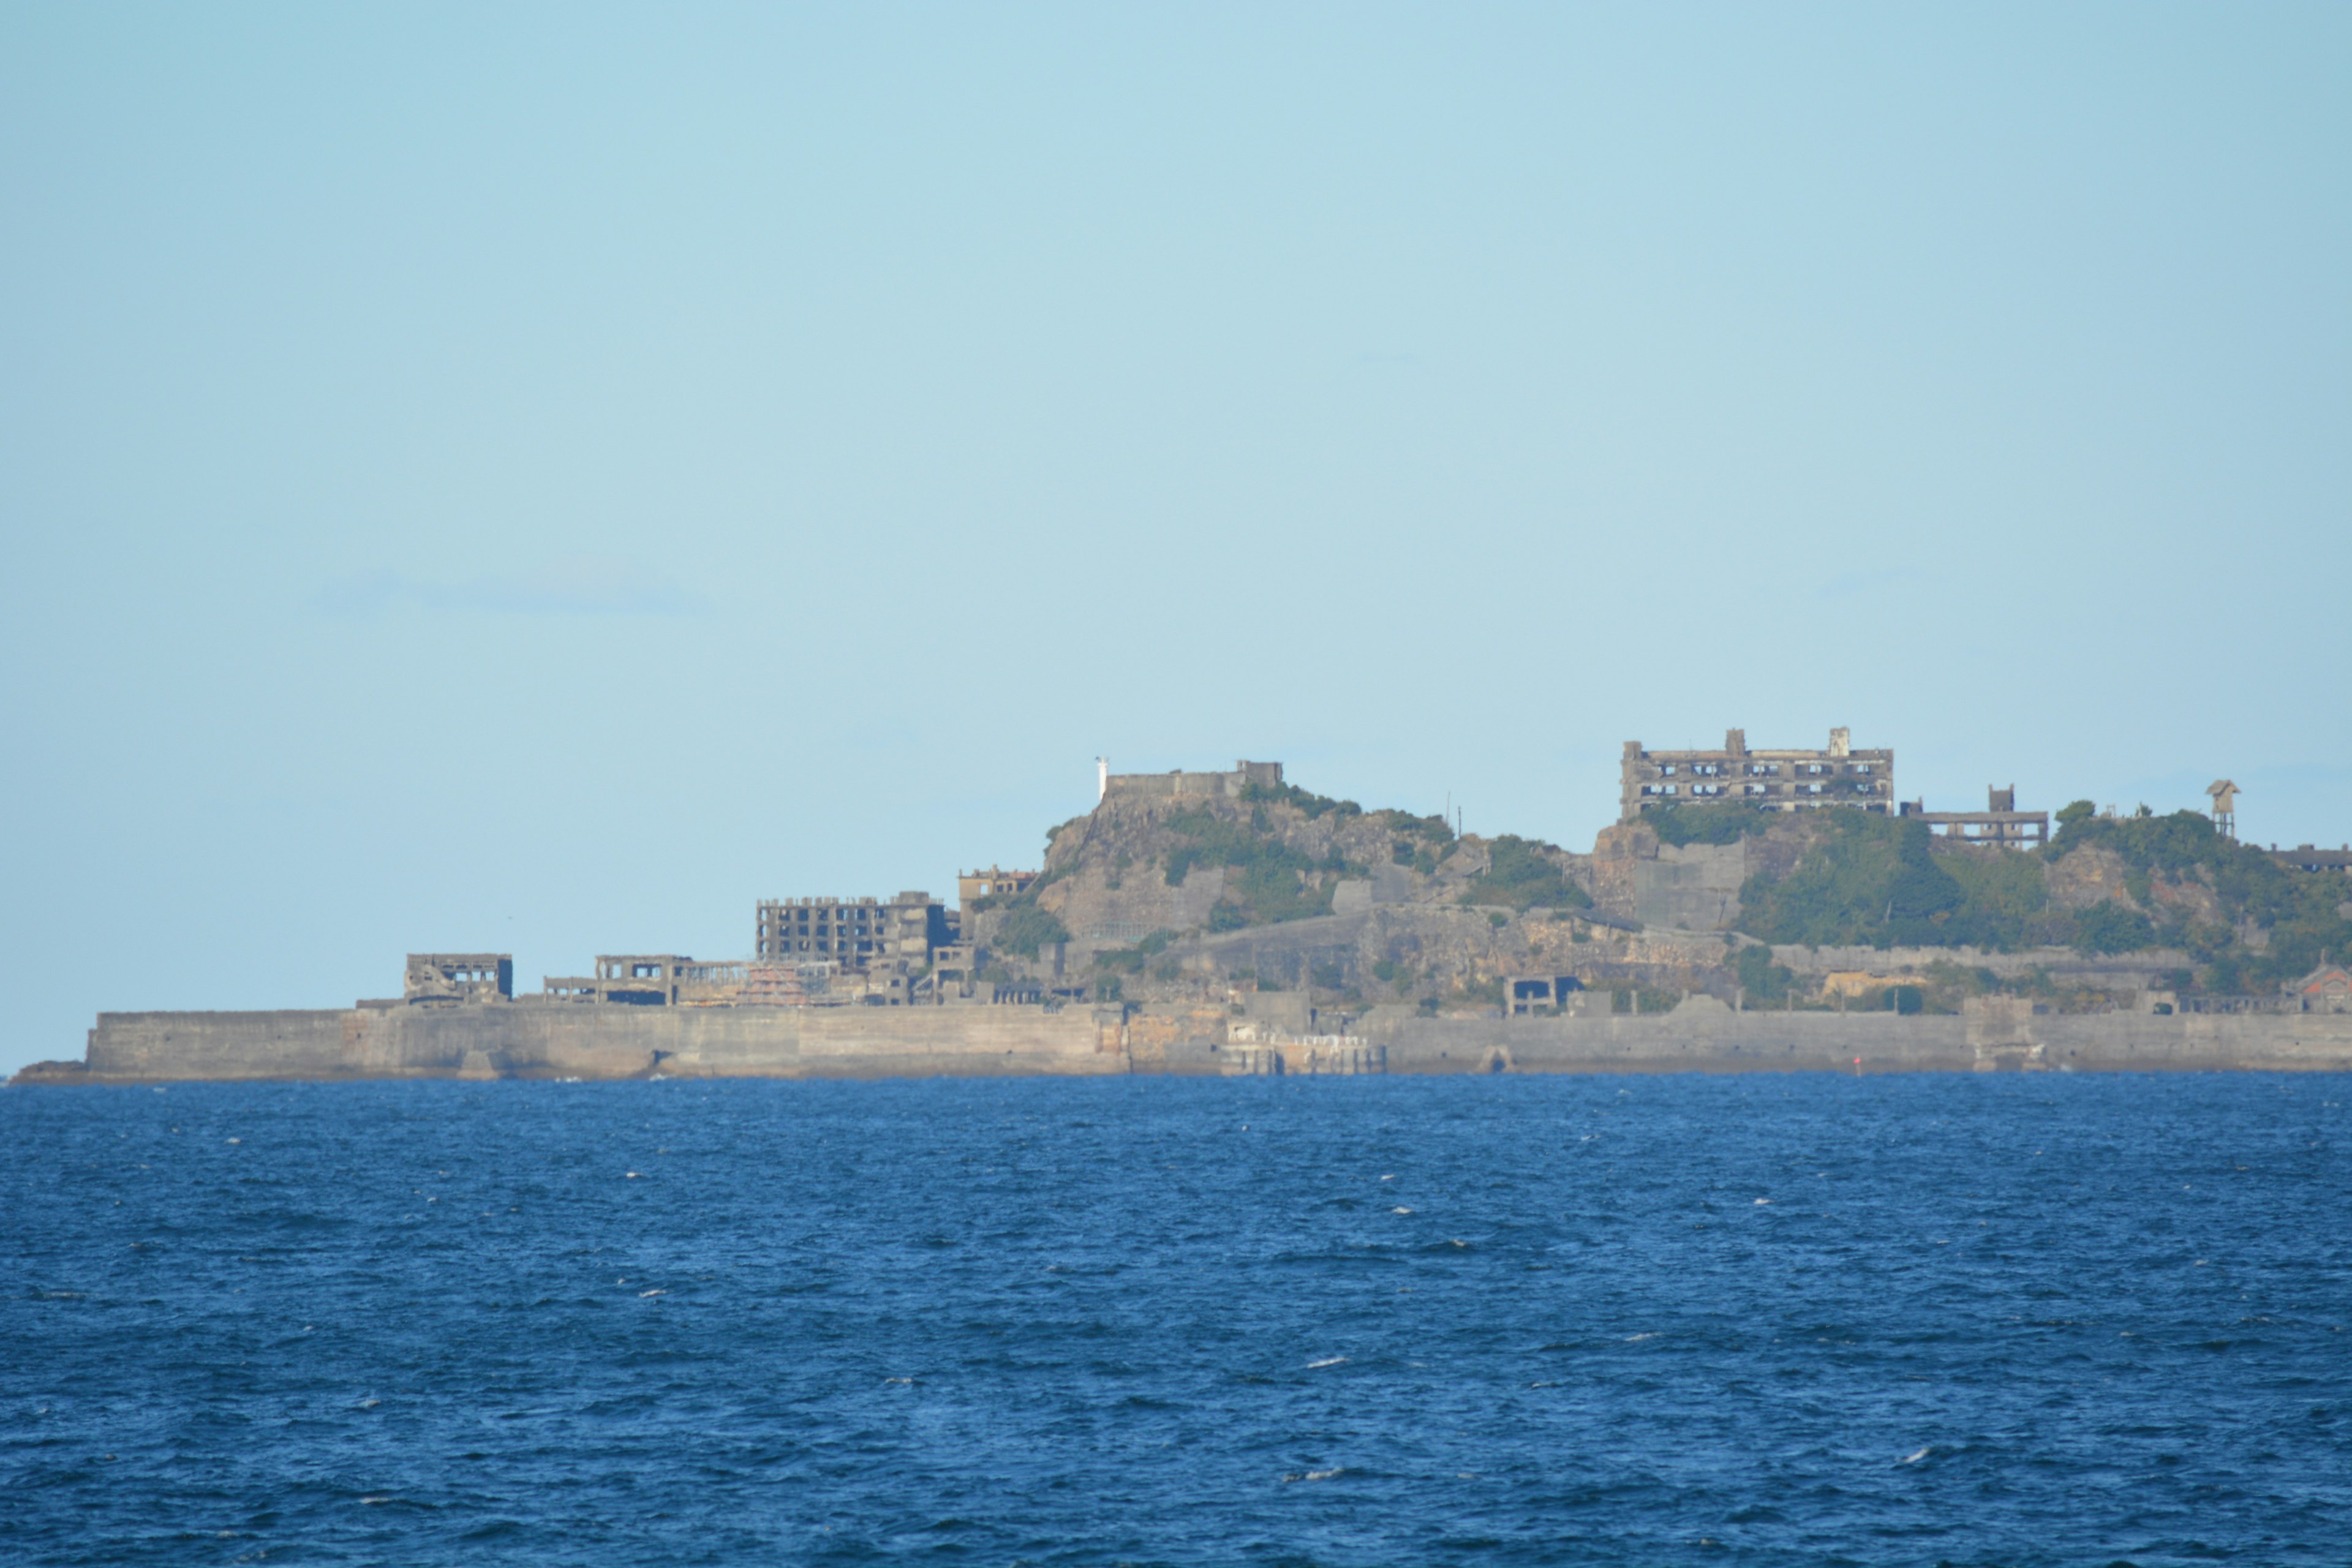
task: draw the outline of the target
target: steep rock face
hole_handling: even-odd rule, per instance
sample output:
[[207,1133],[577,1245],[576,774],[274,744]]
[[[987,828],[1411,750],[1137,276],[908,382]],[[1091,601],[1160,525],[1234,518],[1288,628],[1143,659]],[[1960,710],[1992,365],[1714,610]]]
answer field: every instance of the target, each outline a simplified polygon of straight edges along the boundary
[[1596,837],[1589,874],[1595,907],[1619,920],[1636,920],[1636,867],[1640,862],[1655,859],[1659,846],[1658,836],[1648,826],[1636,823],[1604,827]]
[[2103,846],[2089,846],[2065,855],[2049,865],[2045,873],[2051,904],[2064,910],[2084,910],[2107,900],[2127,910],[2140,911],[2141,904],[2131,893],[2126,863],[2117,852]]
[[2226,922],[2228,918],[2218,894],[2210,883],[2210,873],[2200,866],[2176,879],[2159,877],[2151,879],[2150,893],[2159,917],[2168,914],[2213,925]]
[[[1282,979],[1360,992],[1384,965],[1383,994],[1399,976],[1448,989],[1523,968],[1530,954],[1517,932],[1544,926],[1543,910],[1590,902],[1591,858],[1521,838],[1454,837],[1437,818],[1376,811],[1285,789],[1246,792],[1241,798],[1110,795],[1093,812],[1053,829],[1042,882],[1026,900],[977,914],[972,932],[985,947],[1013,921],[1048,916],[1067,937],[1054,954],[1042,953],[1030,972],[1080,978],[1105,957],[1131,996],[1225,982],[1265,965],[1268,984]],[[1394,941],[1383,934],[1407,914],[1425,915]]]
[[1208,989],[1240,977],[1261,986],[1353,997],[1355,1005],[1429,1001],[1449,1005],[1497,997],[1503,979],[1530,975],[1570,976],[1595,990],[1623,984],[1729,992],[1732,982],[1722,963],[1727,950],[1721,938],[1667,932],[1627,932],[1592,925],[1575,915],[1506,915],[1494,910],[1418,903],[1211,935],[1171,946],[1162,954],[1171,976],[1152,992]]
[[1428,900],[1466,882],[1484,864],[1425,820],[1393,812],[1365,813],[1349,805],[1269,793],[1266,798],[1108,797],[1093,812],[1054,829],[1036,906],[1059,919],[1081,950],[1126,946],[1149,934],[1271,923],[1328,912],[1343,883],[1377,884],[1387,900]]

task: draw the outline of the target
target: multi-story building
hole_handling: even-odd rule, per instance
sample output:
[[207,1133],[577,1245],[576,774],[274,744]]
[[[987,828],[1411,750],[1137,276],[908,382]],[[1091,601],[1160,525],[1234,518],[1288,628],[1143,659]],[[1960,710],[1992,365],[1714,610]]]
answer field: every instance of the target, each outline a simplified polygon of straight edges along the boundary
[[887,903],[877,899],[812,898],[761,900],[758,906],[756,958],[831,961],[846,969],[865,971],[877,963],[898,960],[918,966],[929,962],[931,949],[950,939],[946,907],[923,891],[904,891]]
[[1633,822],[1644,812],[1669,805],[1737,803],[1764,809],[1791,811],[1836,806],[1888,814],[1895,811],[1893,749],[1854,750],[1847,728],[1832,730],[1827,749],[1750,751],[1742,730],[1730,729],[1720,750],[1650,751],[1637,742],[1625,742],[1621,768],[1621,822]]

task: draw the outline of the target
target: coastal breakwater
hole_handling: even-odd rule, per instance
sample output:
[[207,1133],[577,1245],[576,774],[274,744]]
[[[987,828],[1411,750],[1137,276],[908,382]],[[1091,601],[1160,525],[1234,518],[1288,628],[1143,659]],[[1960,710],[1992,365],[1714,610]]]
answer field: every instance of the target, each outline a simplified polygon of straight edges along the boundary
[[1302,1005],[1297,1028],[1235,1018],[1221,1006],[1153,1008],[1018,1005],[910,1008],[566,1007],[512,1005],[271,1012],[103,1014],[90,1032],[85,1061],[39,1063],[17,1075],[16,1084],[431,1079],[615,1079],[698,1077],[854,1079],[1028,1076],[1841,1071],[2352,1070],[2352,1014],[2052,1014],[2011,998],[1974,999],[1959,1016],[1738,1010],[1699,995],[1664,1014],[1432,1018],[1398,1007],[1318,1026]]

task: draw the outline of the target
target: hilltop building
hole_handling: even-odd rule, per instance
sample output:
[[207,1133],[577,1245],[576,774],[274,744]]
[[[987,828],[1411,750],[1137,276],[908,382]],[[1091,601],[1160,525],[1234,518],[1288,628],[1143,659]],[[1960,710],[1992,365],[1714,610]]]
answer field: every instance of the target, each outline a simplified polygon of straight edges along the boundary
[[1649,751],[1637,741],[1625,742],[1621,766],[1621,822],[1633,823],[1645,811],[1678,804],[1738,803],[1783,812],[1837,806],[1889,814],[1894,811],[1894,750],[1852,748],[1848,728],[1832,729],[1828,748],[1818,750],[1749,750],[1742,729],[1730,729],[1720,750]]
[[2273,844],[2270,852],[2274,859],[2289,869],[2317,873],[2328,871],[2352,871],[2352,844],[2333,851],[2305,844],[2293,849],[2281,850]]
[[958,914],[967,916],[973,912],[976,902],[982,898],[1011,898],[1026,891],[1043,875],[1041,870],[1005,870],[992,865],[986,870],[960,871],[958,877]]
[[2049,817],[2047,812],[2021,812],[2015,808],[2015,789],[2013,785],[2005,788],[1989,787],[1989,808],[1983,812],[1927,812],[1923,800],[1903,803],[1899,813],[1905,818],[1923,821],[1939,837],[1960,842],[2001,847],[2036,847],[2049,842]]
[[1227,773],[1207,773],[1175,770],[1166,773],[1133,774],[1103,773],[1100,792],[1105,798],[1111,795],[1138,797],[1183,797],[1239,798],[1248,787],[1278,788],[1284,784],[1282,763],[1239,761],[1234,770]]

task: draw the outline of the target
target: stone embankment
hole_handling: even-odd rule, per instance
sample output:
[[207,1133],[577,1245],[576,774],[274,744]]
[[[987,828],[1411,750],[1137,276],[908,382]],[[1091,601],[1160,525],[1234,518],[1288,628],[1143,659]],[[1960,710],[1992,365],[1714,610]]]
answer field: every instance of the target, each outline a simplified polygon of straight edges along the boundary
[[1698,995],[1665,1014],[1434,1018],[1388,1006],[1338,1023],[1294,998],[1265,997],[1244,1020],[1220,1007],[670,1008],[481,1005],[301,1012],[101,1014],[84,1062],[40,1063],[16,1076],[17,1084],[509,1078],[616,1079],[680,1077],[830,1078],[1539,1072],[2352,1070],[2352,1014],[2037,1014],[2022,1000],[1980,999],[1958,1016],[1737,1010]]

